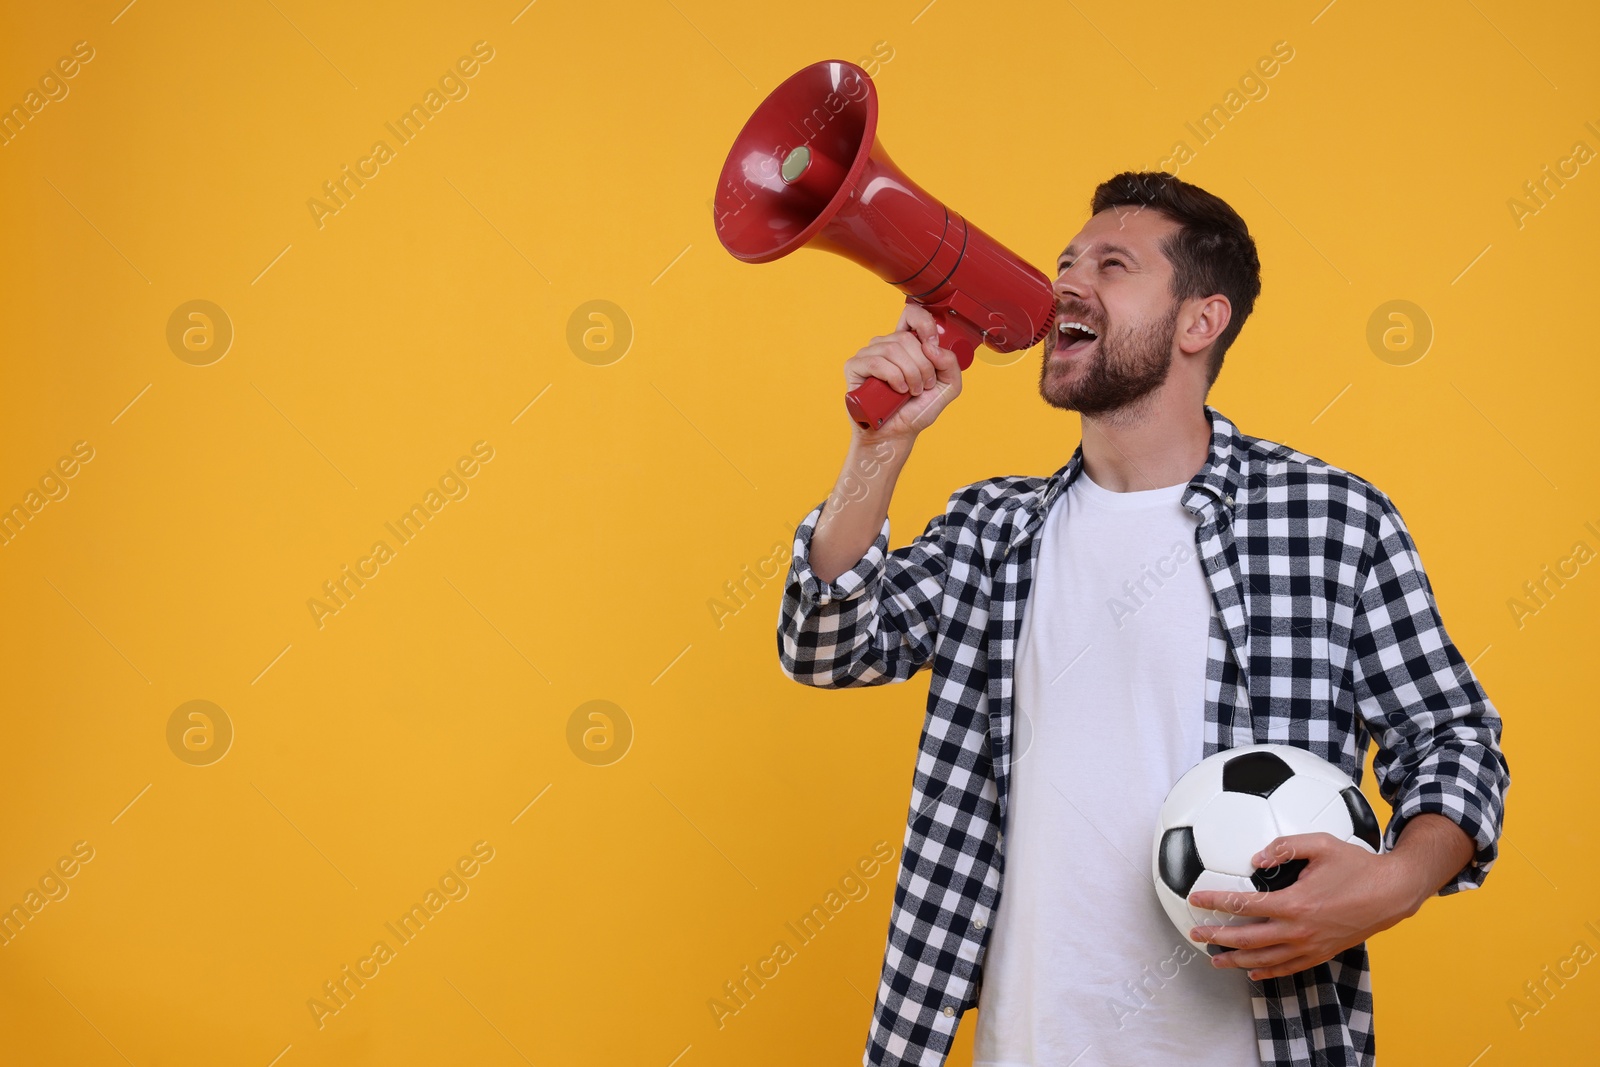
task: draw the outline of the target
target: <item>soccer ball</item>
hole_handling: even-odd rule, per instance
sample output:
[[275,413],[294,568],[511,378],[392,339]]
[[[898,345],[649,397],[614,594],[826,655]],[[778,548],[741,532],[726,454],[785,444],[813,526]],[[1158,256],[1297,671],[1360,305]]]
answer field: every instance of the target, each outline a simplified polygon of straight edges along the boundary
[[1177,781],[1161,806],[1152,854],[1153,880],[1157,897],[1170,919],[1190,944],[1214,954],[1228,947],[1191,941],[1187,932],[1196,925],[1231,925],[1267,921],[1263,918],[1197,908],[1186,903],[1190,891],[1272,892],[1292,885],[1308,861],[1297,858],[1271,868],[1254,869],[1250,858],[1279,836],[1324,831],[1376,854],[1382,849],[1376,815],[1358,787],[1342,770],[1305,749],[1281,744],[1260,744],[1221,751],[1200,761]]

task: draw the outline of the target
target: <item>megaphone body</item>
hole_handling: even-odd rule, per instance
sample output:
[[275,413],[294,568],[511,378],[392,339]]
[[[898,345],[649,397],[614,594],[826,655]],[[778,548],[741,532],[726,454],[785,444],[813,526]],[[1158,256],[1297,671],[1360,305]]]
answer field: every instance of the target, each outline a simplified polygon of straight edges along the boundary
[[[980,344],[1002,353],[1029,348],[1043,339],[1054,318],[1056,299],[1046,276],[917,185],[894,164],[876,137],[878,105],[875,86],[862,67],[834,59],[814,64],[791,76],[765,99],[739,133],[722,169],[714,204],[717,233],[724,247],[740,261],[767,263],[804,246],[830,251],[860,264],[930,311],[938,329],[940,344],[954,353],[964,371]],[[872,376],[845,397],[850,417],[866,430],[879,428],[910,396]]]

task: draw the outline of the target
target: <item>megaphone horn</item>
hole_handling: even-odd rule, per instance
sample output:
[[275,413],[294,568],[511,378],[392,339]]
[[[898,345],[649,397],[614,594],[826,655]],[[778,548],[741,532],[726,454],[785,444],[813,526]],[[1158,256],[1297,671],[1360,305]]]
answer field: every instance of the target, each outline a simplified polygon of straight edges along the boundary
[[[860,264],[932,312],[941,346],[953,351],[965,371],[980,343],[1000,353],[1028,348],[1042,340],[1054,317],[1056,298],[1045,275],[922,189],[894,164],[876,137],[878,110],[876,87],[862,67],[832,59],[808,66],[788,78],[763,101],[740,131],[723,165],[714,202],[716,229],[723,246],[741,262],[769,263],[805,245],[831,252]],[[873,376],[845,396],[850,417],[864,429],[877,429],[910,397]]]

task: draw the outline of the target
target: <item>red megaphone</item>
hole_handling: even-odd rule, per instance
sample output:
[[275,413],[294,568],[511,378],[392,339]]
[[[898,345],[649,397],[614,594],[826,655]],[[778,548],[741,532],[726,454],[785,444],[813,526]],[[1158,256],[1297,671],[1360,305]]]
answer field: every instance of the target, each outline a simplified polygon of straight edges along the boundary
[[[875,86],[864,70],[853,63],[835,60],[816,63],[792,75],[765,99],[738,134],[721,171],[715,202],[716,231],[725,248],[744,263],[770,262],[806,245],[842,255],[871,271],[932,312],[942,346],[954,352],[963,371],[969,366],[978,343],[1002,353],[1028,348],[1042,340],[1053,321],[1057,301],[1046,276],[920,188],[895,165],[876,138],[878,106]],[[850,417],[864,429],[877,429],[910,397],[873,376],[845,397]]]

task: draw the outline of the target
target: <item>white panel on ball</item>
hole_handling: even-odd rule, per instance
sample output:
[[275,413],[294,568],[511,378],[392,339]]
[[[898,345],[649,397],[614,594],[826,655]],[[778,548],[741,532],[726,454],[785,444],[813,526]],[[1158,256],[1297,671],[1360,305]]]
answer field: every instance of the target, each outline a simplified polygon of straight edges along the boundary
[[1247,878],[1256,870],[1250,859],[1278,834],[1272,811],[1266,799],[1250,794],[1222,792],[1214,796],[1198,815],[1194,823],[1195,842],[1207,871],[1240,876]]

